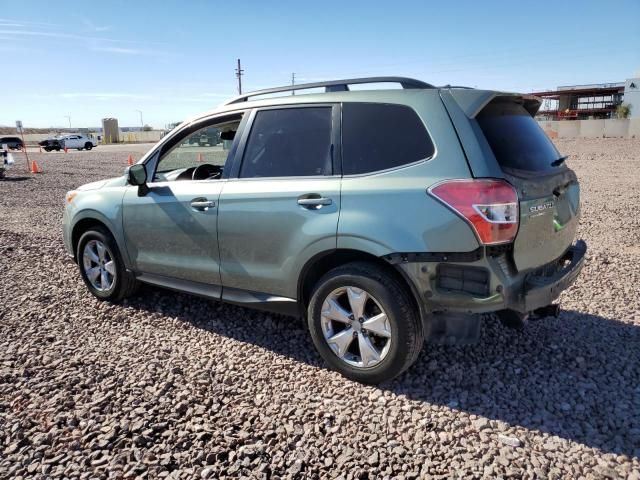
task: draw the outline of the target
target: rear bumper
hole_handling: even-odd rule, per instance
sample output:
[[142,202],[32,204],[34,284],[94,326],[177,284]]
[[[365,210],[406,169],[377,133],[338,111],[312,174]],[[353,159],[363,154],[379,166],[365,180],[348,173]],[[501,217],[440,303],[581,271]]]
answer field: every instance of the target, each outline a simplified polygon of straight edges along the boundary
[[548,305],[560,295],[560,293],[573,284],[583,267],[587,247],[585,241],[579,240],[567,250],[558,262],[563,262],[564,266],[551,275],[533,274],[528,275],[525,281],[523,291],[524,311],[528,312],[544,306]]
[[[558,259],[533,271],[518,272],[509,257],[508,252],[492,255],[486,252],[478,258],[458,259],[463,261],[418,262],[412,261],[399,262],[394,264],[411,283],[415,293],[422,303],[423,313],[457,312],[467,314],[489,313],[504,310],[510,310],[525,314],[550,304],[575,281],[583,267],[587,248],[585,241],[578,240]],[[447,277],[442,277],[444,271]]]

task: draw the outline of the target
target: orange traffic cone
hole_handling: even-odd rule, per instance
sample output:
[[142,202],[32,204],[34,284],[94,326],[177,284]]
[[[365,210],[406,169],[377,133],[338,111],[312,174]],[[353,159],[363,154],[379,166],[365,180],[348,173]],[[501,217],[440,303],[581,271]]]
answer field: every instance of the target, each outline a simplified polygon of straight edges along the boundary
[[68,153],[68,149],[66,145],[64,148],[64,153]]
[[32,160],[31,163],[31,173],[35,174],[40,173],[42,173],[42,171],[38,166],[37,162],[34,160]]
[[202,154],[200,153],[198,153],[197,161],[199,162],[203,162]]
[[132,166],[134,163],[133,158],[131,154],[129,154],[128,159],[127,161],[129,166]]

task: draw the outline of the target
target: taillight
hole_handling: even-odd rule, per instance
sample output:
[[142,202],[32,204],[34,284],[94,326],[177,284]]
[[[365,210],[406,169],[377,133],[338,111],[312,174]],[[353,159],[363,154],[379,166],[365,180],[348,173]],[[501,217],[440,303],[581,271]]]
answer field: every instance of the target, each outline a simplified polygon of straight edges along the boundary
[[513,241],[518,230],[519,214],[517,192],[509,183],[503,180],[489,179],[476,179],[472,180],[449,180],[439,183],[428,190],[430,194],[438,199],[468,221],[475,231],[481,243],[486,245],[502,243]]

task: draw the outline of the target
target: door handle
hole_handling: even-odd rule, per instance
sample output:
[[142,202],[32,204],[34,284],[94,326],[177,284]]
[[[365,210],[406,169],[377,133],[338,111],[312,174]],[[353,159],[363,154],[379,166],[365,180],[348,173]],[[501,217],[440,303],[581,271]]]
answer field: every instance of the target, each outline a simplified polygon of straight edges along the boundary
[[327,206],[333,203],[331,198],[328,198],[319,196],[315,197],[304,196],[298,198],[297,203],[302,206],[306,208],[315,208],[317,209],[323,206]]
[[215,206],[215,201],[208,200],[205,198],[197,198],[192,200],[190,204],[193,209],[201,211],[206,211],[210,208],[216,207]]

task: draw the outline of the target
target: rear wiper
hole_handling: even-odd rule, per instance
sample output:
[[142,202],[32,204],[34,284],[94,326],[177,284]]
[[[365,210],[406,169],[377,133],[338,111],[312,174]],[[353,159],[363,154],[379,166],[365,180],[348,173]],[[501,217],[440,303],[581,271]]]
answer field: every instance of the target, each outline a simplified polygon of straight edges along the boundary
[[552,164],[549,164],[553,167],[556,167],[561,165],[566,161],[569,156],[570,155],[565,155],[550,163]]

